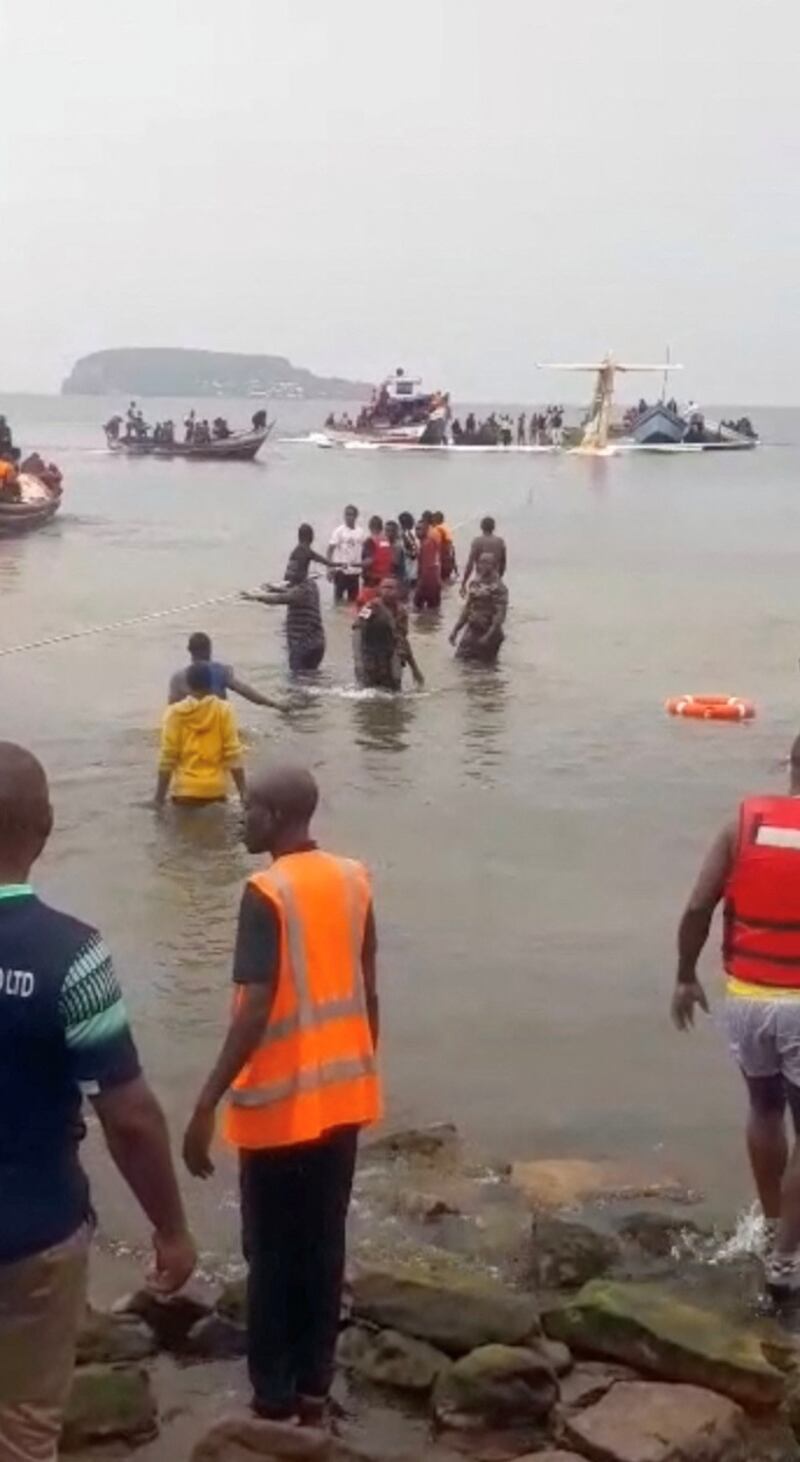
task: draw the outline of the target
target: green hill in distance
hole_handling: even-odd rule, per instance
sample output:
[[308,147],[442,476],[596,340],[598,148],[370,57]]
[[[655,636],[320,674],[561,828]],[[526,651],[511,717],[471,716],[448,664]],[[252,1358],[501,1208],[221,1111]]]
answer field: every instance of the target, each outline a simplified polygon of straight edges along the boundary
[[286,357],[271,355],[255,355],[176,348],[122,348],[95,352],[79,359],[61,386],[63,395],[104,395],[213,397],[217,396],[356,400],[368,397],[371,388],[367,383],[317,376],[309,370],[293,366]]

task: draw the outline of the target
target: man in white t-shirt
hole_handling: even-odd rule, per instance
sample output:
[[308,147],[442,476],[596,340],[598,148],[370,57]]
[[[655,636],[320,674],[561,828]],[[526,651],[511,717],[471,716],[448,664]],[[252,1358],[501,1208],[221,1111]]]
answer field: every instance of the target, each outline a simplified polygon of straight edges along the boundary
[[331,535],[328,556],[337,565],[329,573],[334,586],[334,602],[338,604],[346,599],[351,603],[355,603],[359,595],[363,545],[365,540],[365,530],[358,525],[358,509],[351,504],[344,508],[344,521]]

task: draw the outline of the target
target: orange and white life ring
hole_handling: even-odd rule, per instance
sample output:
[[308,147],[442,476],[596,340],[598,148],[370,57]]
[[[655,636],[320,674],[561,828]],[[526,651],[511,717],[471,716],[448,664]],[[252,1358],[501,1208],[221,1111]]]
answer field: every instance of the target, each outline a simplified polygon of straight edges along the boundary
[[685,695],[668,699],[665,704],[665,709],[670,715],[703,720],[742,721],[752,719],[756,714],[756,707],[752,701],[737,696],[707,696]]

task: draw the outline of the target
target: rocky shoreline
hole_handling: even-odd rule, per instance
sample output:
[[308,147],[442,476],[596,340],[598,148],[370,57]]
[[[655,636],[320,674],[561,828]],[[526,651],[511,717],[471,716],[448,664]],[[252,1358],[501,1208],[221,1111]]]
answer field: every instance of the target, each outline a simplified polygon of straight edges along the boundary
[[244,1280],[163,1304],[141,1292],[86,1320],[64,1438],[63,1451],[85,1460],[126,1453],[134,1446],[141,1462],[255,1462],[256,1458],[330,1458],[330,1462],[390,1462],[423,1457],[445,1462],[464,1455],[486,1462],[535,1457],[550,1462],[800,1462],[800,1345],[790,1327],[758,1316],[759,1265],[751,1255],[719,1262],[720,1236],[696,1223],[687,1189],[618,1164],[544,1160],[499,1170],[470,1163],[452,1126],[390,1135],[364,1149],[354,1203],[350,1272],[340,1339],[335,1397],[342,1413],[335,1438],[251,1419],[246,1411]]

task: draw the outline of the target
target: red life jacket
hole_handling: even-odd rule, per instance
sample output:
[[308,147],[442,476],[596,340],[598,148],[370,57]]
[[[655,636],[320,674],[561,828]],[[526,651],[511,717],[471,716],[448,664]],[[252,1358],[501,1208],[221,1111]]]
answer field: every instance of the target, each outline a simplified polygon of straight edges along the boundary
[[731,976],[748,983],[800,989],[800,798],[787,796],[749,798],[741,804],[736,858],[725,889],[723,959],[726,972]]
[[372,555],[365,567],[365,576],[370,583],[378,584],[392,575],[393,561],[392,545],[384,538],[376,538],[372,537],[373,546]]

